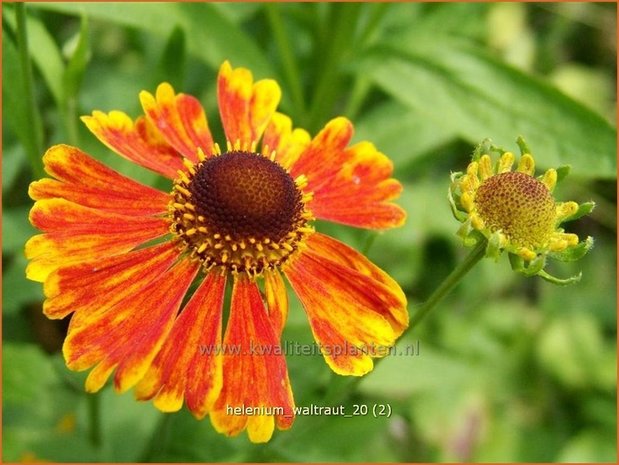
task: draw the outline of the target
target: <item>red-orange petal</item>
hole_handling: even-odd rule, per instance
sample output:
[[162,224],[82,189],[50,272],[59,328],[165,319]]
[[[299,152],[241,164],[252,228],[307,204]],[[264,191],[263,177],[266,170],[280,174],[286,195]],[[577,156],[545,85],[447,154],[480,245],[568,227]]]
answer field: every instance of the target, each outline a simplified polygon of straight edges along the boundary
[[317,218],[369,229],[385,229],[402,225],[406,216],[402,208],[390,202],[400,194],[402,188],[399,182],[390,177],[393,170],[392,162],[369,142],[362,142],[346,148],[353,134],[352,124],[346,118],[340,117],[330,121],[311,142],[292,167],[291,172],[294,177],[304,174],[308,179],[307,190],[315,193],[309,208]]
[[[243,276],[235,277],[232,295],[230,316],[228,322],[223,346],[226,350],[223,363],[223,389],[214,409],[209,416],[216,430],[230,436],[236,435],[246,428],[251,442],[265,442],[269,440],[276,424],[281,430],[290,427],[294,418],[294,404],[285,361],[277,336],[268,317],[257,284]],[[249,415],[245,412],[249,409],[264,409],[254,411]]]
[[32,225],[45,232],[70,232],[76,234],[128,234],[150,228],[156,235],[160,232],[162,224],[168,226],[169,220],[156,217],[138,217],[118,214],[87,207],[59,198],[38,200],[30,211],[29,219]]
[[83,116],[82,120],[94,135],[107,146],[118,154],[131,161],[171,179],[175,179],[178,175],[177,170],[185,170],[182,161],[182,156],[173,148],[163,141],[160,135],[156,133],[156,129],[143,117],[138,118],[135,123],[125,113],[118,111],[112,111],[107,114],[99,111],[94,111],[91,116]]
[[26,257],[31,259],[26,271],[29,279],[43,282],[50,273],[60,266],[66,266],[98,258],[102,258],[126,252],[138,245],[168,233],[168,219],[156,217],[135,217],[117,214],[81,206],[63,199],[54,199],[37,200],[30,213],[30,220],[33,225],[47,233],[32,237],[26,244],[25,249]]
[[180,409],[185,398],[189,410],[200,419],[210,411],[221,389],[222,381],[222,358],[221,354],[222,308],[226,280],[225,275],[213,272],[208,274],[177,319],[169,336],[144,377],[136,387],[136,397],[141,400],[154,398],[154,405],[162,411],[175,411]]
[[111,212],[129,215],[148,215],[166,212],[169,195],[156,189],[139,183],[118,173],[95,160],[77,148],[66,145],[57,145],[52,147],[45,153],[43,160],[46,172],[57,179],[47,178],[31,183],[29,190],[29,196],[35,200],[54,198],[62,198],[84,206]]
[[144,91],[140,93],[140,99],[145,113],[163,137],[167,143],[194,163],[198,162],[198,149],[202,150],[205,155],[212,153],[213,141],[208,125],[206,115],[200,103],[196,98],[182,93],[177,95],[170,83],[164,82],[158,86],[154,96],[148,92]]
[[[46,298],[42,309],[48,318],[57,319],[79,310],[79,318],[84,318],[95,312],[105,311],[123,299],[140,292],[155,278],[168,269],[179,255],[176,245],[171,242],[166,242],[161,244],[106,258],[98,258],[71,266],[63,266],[52,272],[45,281],[44,290]],[[105,301],[101,302],[104,295]]]
[[286,169],[289,169],[296,161],[302,152],[306,149],[310,142],[311,138],[308,132],[300,128],[293,129],[291,119],[282,113],[276,112],[272,117],[264,132],[262,143],[263,147],[268,147],[269,151],[275,150],[276,155],[275,160]]
[[240,149],[249,150],[252,144],[259,141],[281,98],[281,92],[278,84],[273,80],[267,79],[258,81],[254,84],[252,73],[246,68],[232,68],[229,62],[225,61],[220,68],[218,78],[218,100],[222,122],[227,139],[235,146],[238,141]]
[[[199,264],[195,263],[190,260],[182,260],[165,272],[160,274],[138,293],[129,296],[107,310],[93,313],[83,318],[72,318],[63,348],[63,352],[68,367],[74,370],[84,370],[98,364],[86,379],[86,389],[92,393],[101,388],[111,373],[112,369],[116,368],[114,383],[115,389],[122,393],[137,383],[144,375],[171,330],[182,300],[186,293],[199,268]],[[106,300],[101,295],[102,303]],[[75,316],[79,317],[79,309]]]
[[[362,376],[373,368],[372,357],[385,356],[407,323],[406,303],[404,295],[397,284],[359,254],[335,241],[328,241],[320,237],[308,241],[308,248],[286,267],[285,274],[306,310],[315,339],[321,347],[326,361],[337,374]],[[328,256],[333,250],[337,250],[332,259]]]
[[266,270],[264,274],[265,284],[265,294],[269,318],[278,337],[281,336],[288,314],[288,299],[286,287],[281,275],[277,269]]
[[406,310],[407,304],[406,295],[396,281],[362,254],[351,247],[329,236],[319,233],[314,233],[307,240],[307,246],[316,255],[356,271],[385,286],[390,292],[393,299],[391,306],[380,306],[373,308],[379,312],[390,324],[398,338],[408,326],[409,316]]

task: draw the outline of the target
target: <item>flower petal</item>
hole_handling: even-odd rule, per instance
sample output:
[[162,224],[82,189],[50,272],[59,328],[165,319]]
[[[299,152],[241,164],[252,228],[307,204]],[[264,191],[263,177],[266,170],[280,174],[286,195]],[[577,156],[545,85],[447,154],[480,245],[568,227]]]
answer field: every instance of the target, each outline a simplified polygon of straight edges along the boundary
[[[276,422],[280,430],[291,426],[294,416],[294,404],[285,361],[278,339],[266,313],[260,293],[256,284],[243,276],[235,277],[232,294],[231,309],[223,346],[226,350],[223,363],[223,388],[214,410],[210,413],[211,420],[216,430],[232,437],[247,428],[251,442],[265,442],[270,439]],[[234,414],[234,409],[264,409],[254,416],[242,413]]]
[[[107,258],[97,258],[88,262],[59,268],[48,276],[44,285],[44,292],[47,298],[44,303],[43,310],[46,316],[53,319],[63,318],[74,311],[79,311],[81,317],[106,310],[131,295],[138,293],[154,279],[170,267],[179,254],[175,244],[170,241],[158,245]],[[105,301],[101,302],[104,295]]]
[[330,121],[311,141],[309,145],[292,167],[291,172],[296,176],[303,174],[313,183],[313,189],[319,187],[321,182],[329,182],[328,178],[335,176],[343,164],[346,160],[344,155],[346,147],[351,139],[353,134],[353,127],[349,120],[341,116]]
[[352,124],[344,117],[332,119],[313,140],[292,167],[291,172],[294,177],[304,174],[308,179],[307,190],[315,193],[310,205],[311,212],[318,218],[363,228],[376,229],[384,229],[402,225],[406,216],[403,209],[389,201],[397,197],[400,193],[402,188],[399,182],[390,177],[393,170],[392,162],[369,142],[361,142],[346,149],[353,133]]
[[208,125],[205,113],[200,103],[196,98],[182,93],[177,95],[169,83],[165,82],[157,87],[155,96],[145,91],[140,93],[140,98],[144,111],[154,125],[159,131],[168,144],[194,163],[198,163],[198,148],[208,155],[212,152],[213,140]]
[[[406,303],[402,292],[395,283],[357,253],[335,241],[327,240],[320,237],[308,240],[308,248],[286,267],[285,273],[306,311],[315,339],[320,345],[327,363],[338,374],[359,376],[371,371],[373,364],[371,357],[386,355],[386,349],[394,344],[395,340],[402,332],[406,318]],[[334,251],[336,255],[331,259],[328,254]]]
[[48,233],[32,237],[25,245],[26,258],[31,259],[27,269],[27,278],[37,281],[44,281],[49,273],[60,266],[66,266],[91,259],[102,258],[126,252],[138,245],[168,233],[168,219],[156,217],[135,217],[117,214],[81,206],[63,199],[44,199],[36,202],[29,215],[32,225]]
[[118,154],[131,161],[171,179],[175,179],[178,175],[176,171],[185,169],[182,163],[182,157],[178,152],[164,142],[160,135],[156,134],[151,124],[143,117],[138,118],[135,123],[125,113],[118,111],[113,111],[107,114],[99,111],[94,111],[91,116],[83,116],[82,120],[94,135],[107,146]]
[[266,270],[264,274],[265,282],[265,294],[269,317],[276,333],[280,338],[286,321],[288,313],[288,299],[286,287],[281,275],[277,269]]
[[249,150],[252,144],[258,142],[268,123],[273,115],[281,97],[281,92],[278,84],[273,80],[261,80],[254,83],[252,73],[246,68],[232,68],[229,62],[225,61],[220,68],[218,79],[218,96],[221,118],[227,139],[234,145],[239,144],[239,148]]
[[43,157],[46,172],[57,179],[51,179],[47,178],[31,183],[29,190],[29,196],[35,200],[54,198],[62,198],[84,206],[117,213],[131,215],[148,215],[166,212],[169,195],[156,189],[144,185],[122,175],[95,160],[77,148],[66,145],[57,145],[50,148]]
[[214,272],[209,273],[176,320],[169,336],[144,377],[136,388],[137,399],[143,400],[155,397],[154,405],[162,411],[175,411],[180,409],[185,397],[189,410],[200,419],[210,411],[220,391],[222,383],[222,359],[221,352],[222,310],[226,279],[224,275]]
[[384,271],[369,260],[365,256],[349,246],[329,236],[319,233],[314,233],[307,239],[307,247],[318,256],[356,271],[381,284],[387,288],[391,295],[389,300],[393,305],[374,307],[374,309],[385,317],[392,327],[398,338],[408,326],[409,318],[407,310],[407,300],[405,294],[397,282]]
[[274,150],[276,154],[275,160],[286,169],[290,168],[309,144],[311,139],[309,133],[302,129],[292,129],[292,122],[289,117],[281,113],[274,113],[265,130],[262,142],[263,148],[267,146],[269,151]]
[[[130,295],[105,311],[93,313],[84,318],[72,319],[63,348],[63,352],[68,367],[74,370],[84,370],[99,362],[97,367],[86,381],[86,389],[91,392],[100,389],[111,372],[112,367],[116,367],[114,384],[117,391],[124,392],[138,382],[144,375],[171,329],[182,300],[200,266],[190,260],[182,260],[167,271],[160,274],[138,293]],[[75,316],[80,316],[79,309]]]

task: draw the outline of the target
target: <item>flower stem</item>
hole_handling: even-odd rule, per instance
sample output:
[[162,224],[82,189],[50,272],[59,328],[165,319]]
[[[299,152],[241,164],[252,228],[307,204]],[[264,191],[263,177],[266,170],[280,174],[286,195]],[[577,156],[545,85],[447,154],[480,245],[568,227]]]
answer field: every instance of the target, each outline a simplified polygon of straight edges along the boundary
[[457,266],[421,306],[414,315],[410,321],[409,326],[406,331],[408,332],[418,325],[421,320],[439,303],[484,256],[487,245],[487,240],[483,238],[477,242],[474,248],[465,259],[462,263]]
[[43,130],[39,113],[36,108],[33,89],[33,79],[28,44],[26,26],[26,18],[25,7],[23,3],[15,3],[17,43],[22,76],[23,82],[22,82],[25,100],[24,104],[27,114],[27,119],[30,123],[30,133],[32,140],[26,149],[29,156],[34,179],[39,178],[44,176],[44,172],[41,158],[43,147]]
[[89,438],[92,445],[98,448],[101,444],[101,418],[100,414],[101,408],[101,398],[99,394],[88,394],[87,397],[89,421]]
[[153,457],[162,451],[166,445],[170,431],[172,422],[172,414],[168,413],[162,413],[159,422],[155,428],[152,435],[138,458],[138,463],[152,462]]
[[316,49],[315,63],[318,71],[309,107],[309,121],[308,125],[311,132],[317,131],[321,126],[321,122],[331,113],[334,103],[341,91],[341,68],[348,58],[347,56],[353,49],[355,43],[355,29],[359,15],[363,7],[362,3],[328,3],[329,9],[328,22],[326,27],[328,34],[327,43]]
[[265,3],[265,11],[278,48],[281,56],[284,69],[285,76],[291,91],[291,98],[297,115],[302,115],[306,112],[305,104],[299,71],[290,39],[287,33],[281,16],[280,5],[273,3]]

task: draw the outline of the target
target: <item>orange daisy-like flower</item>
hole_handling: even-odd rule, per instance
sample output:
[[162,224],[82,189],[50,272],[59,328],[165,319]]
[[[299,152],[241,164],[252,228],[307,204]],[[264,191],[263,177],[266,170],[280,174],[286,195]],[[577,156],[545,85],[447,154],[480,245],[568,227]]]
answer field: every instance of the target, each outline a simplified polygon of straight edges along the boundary
[[[45,170],[53,177],[31,183],[29,194],[36,201],[30,213],[31,223],[45,233],[31,238],[26,245],[28,278],[43,282],[46,298],[43,309],[48,318],[72,316],[63,351],[69,369],[90,371],[86,381],[87,392],[100,390],[114,370],[114,387],[121,393],[135,386],[136,398],[153,401],[156,407],[167,412],[179,410],[184,402],[198,419],[208,414],[217,431],[233,436],[246,429],[252,442],[268,441],[276,426],[289,429],[294,419],[294,402],[280,340],[289,307],[283,273],[304,306],[314,335],[329,366],[339,375],[363,375],[373,368],[372,358],[384,353],[371,348],[392,345],[408,324],[405,296],[396,282],[357,251],[314,230],[311,222],[317,218],[369,229],[384,229],[402,225],[406,213],[390,201],[399,195],[402,186],[391,177],[393,164],[368,141],[350,145],[353,125],[343,117],[333,119],[312,139],[305,130],[293,129],[290,118],[276,111],[281,89],[273,79],[254,82],[251,72],[224,62],[218,76],[218,102],[227,142],[225,151],[214,143],[203,108],[195,97],[176,93],[168,83],[161,84],[154,95],[142,91],[140,98],[145,114],[134,121],[123,112],[95,112],[82,120],[104,144],[127,159],[173,180],[172,192],[163,192],[136,182],[108,168],[73,146],[56,145],[44,155]],[[228,280],[232,287],[229,317],[222,337],[224,292]],[[198,287],[182,306],[193,282]]]

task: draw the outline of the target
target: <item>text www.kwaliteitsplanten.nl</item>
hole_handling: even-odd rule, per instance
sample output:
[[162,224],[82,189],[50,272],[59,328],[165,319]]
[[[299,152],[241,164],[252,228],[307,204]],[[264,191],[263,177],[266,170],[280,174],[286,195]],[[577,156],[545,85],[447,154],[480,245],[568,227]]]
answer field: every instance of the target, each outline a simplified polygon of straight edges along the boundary
[[317,344],[318,343],[302,344],[295,341],[286,341],[281,345],[268,345],[256,344],[251,340],[247,346],[236,344],[200,345],[199,350],[200,354],[204,356],[217,355],[253,355],[257,356],[282,355],[301,355],[305,356],[324,355],[333,355],[337,356],[346,355],[352,356],[365,354],[373,357],[396,356],[420,356],[420,344],[418,339],[417,341],[401,346],[392,346],[370,345],[360,347],[346,343],[339,345]]

